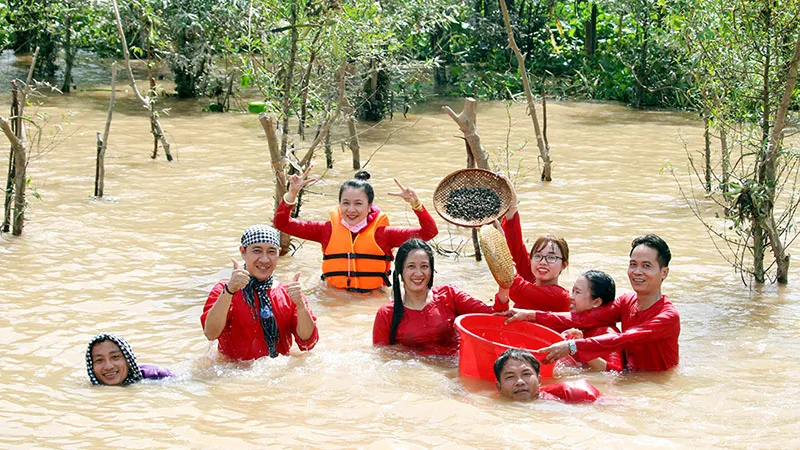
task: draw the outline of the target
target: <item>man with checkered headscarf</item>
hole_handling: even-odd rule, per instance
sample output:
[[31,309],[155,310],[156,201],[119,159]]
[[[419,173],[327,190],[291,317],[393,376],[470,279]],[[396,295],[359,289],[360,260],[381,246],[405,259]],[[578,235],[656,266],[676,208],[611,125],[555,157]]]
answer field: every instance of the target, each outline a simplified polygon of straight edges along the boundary
[[274,281],[273,273],[277,264],[280,250],[280,236],[278,231],[268,225],[255,225],[246,229],[241,238],[240,252],[246,264],[240,269],[238,261],[232,260],[233,270],[230,279],[216,284],[209,295],[200,318],[204,333],[209,340],[218,339],[218,348],[220,353],[231,359],[250,360],[269,355],[272,359],[279,354],[288,355],[292,345],[293,336],[301,350],[307,351],[314,347],[318,339],[316,320],[306,301],[299,283],[299,273],[288,285]]

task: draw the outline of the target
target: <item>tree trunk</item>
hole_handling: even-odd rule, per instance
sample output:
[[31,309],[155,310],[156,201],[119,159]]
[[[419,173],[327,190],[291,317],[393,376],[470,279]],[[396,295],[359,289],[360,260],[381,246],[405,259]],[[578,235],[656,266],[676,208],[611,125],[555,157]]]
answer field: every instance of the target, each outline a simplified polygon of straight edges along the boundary
[[454,111],[448,106],[443,107],[446,113],[456,122],[463,134],[468,146],[470,152],[478,168],[489,170],[488,157],[481,143],[480,135],[478,135],[476,121],[476,109],[477,101],[472,98],[465,99],[464,107],[461,114],[456,115]]
[[703,112],[704,132],[704,149],[705,171],[705,189],[707,193],[710,193],[712,189],[712,184],[711,150],[710,131],[710,113],[707,107],[705,107]]
[[67,12],[65,15],[65,32],[64,49],[65,57],[64,82],[61,90],[65,93],[69,93],[71,88],[72,80],[71,74],[74,58],[74,51],[71,45],[71,12]]
[[[766,175],[768,186],[776,186],[778,158],[782,145],[782,138],[789,106],[792,99],[798,76],[798,64],[800,64],[800,35],[798,35],[794,49],[793,57],[789,65],[784,89],[771,131],[768,152],[766,160]],[[790,259],[775,222],[774,201],[775,190],[770,189],[771,197],[769,204],[767,233],[777,266],[777,283],[782,284],[787,284]]]
[[[287,181],[283,169],[285,156],[282,154],[276,130],[277,122],[276,118],[268,115],[265,113],[260,113],[258,118],[266,134],[272,169],[275,176],[275,189],[274,206],[273,210],[277,209],[287,190]],[[286,254],[289,249],[291,235],[281,232],[281,254]]]
[[753,246],[753,269],[754,277],[756,282],[762,284],[765,282],[766,278],[764,267],[764,253],[765,255],[763,230],[759,220],[753,220],[752,224]]
[[[9,151],[9,163],[7,175],[7,180],[5,192],[4,211],[4,218],[2,226],[2,232],[6,232],[10,231],[11,223],[11,217],[12,201],[14,189],[15,170],[14,161],[14,148],[12,144]],[[12,81],[12,91],[11,118],[12,132],[17,135],[21,118],[19,116],[18,86],[16,81]]]
[[359,170],[361,166],[360,163],[360,147],[359,138],[357,132],[356,124],[356,120],[352,115],[347,120],[349,136],[348,141],[348,146],[352,153],[352,161],[354,170]]
[[[482,261],[482,255],[479,238],[478,231],[477,227],[471,230],[471,234],[475,259],[477,261]],[[476,162],[468,143],[465,141],[466,150],[467,154],[467,168],[475,168]]]
[[325,137],[325,145],[326,167],[331,170],[334,166],[334,163],[330,139],[330,133],[327,133]]
[[525,58],[522,54],[517,45],[514,37],[505,0],[500,0],[500,4],[505,24],[509,45],[516,57],[518,64],[528,106],[528,114],[531,116],[538,146],[543,165],[541,177],[541,181],[552,181],[551,172],[551,161],[549,153],[549,149],[544,140],[540,129],[535,107],[535,103],[532,94],[525,62]]
[[305,140],[305,130],[307,115],[307,106],[310,81],[316,56],[316,49],[315,47],[321,33],[322,28],[318,28],[311,43],[311,53],[310,51],[308,66],[301,81],[300,89],[302,97],[301,106],[301,111],[298,128],[298,132],[303,140]]
[[112,0],[112,4],[116,21],[118,33],[120,37],[125,61],[129,78],[129,83],[135,95],[140,101],[144,107],[148,110],[151,121],[151,132],[156,140],[160,140],[167,160],[171,162],[173,158],[170,151],[170,145],[166,138],[157,116],[152,102],[149,98],[145,98],[137,88],[130,63],[129,53],[126,40],[123,29],[118,7],[116,0]]
[[100,132],[96,132],[96,148],[97,152],[96,159],[96,172],[94,192],[94,196],[97,198],[103,198],[103,193],[104,185],[103,181],[104,177],[104,142]]
[[291,48],[289,58],[289,64],[286,73],[286,77],[284,83],[284,94],[282,111],[283,119],[281,142],[280,150],[282,155],[286,155],[288,147],[288,138],[289,130],[288,126],[290,113],[292,104],[291,99],[291,95],[292,85],[297,54],[297,43],[298,39],[297,22],[297,6],[295,0],[292,0],[291,11],[291,16],[289,25],[291,30]]
[[15,174],[14,181],[14,209],[12,230],[12,234],[16,236],[21,235],[24,225],[26,174],[27,157],[25,147],[24,130],[20,130],[21,138],[15,135],[11,128],[10,123],[4,118],[0,117],[0,128],[6,136],[11,144],[14,156],[14,170]]
[[[470,168],[477,166],[482,169],[489,170],[488,158],[481,144],[480,137],[477,132],[476,117],[476,110],[477,100],[470,98],[466,98],[462,113],[458,115],[448,106],[442,107],[445,111],[458,125],[464,135],[467,154],[467,167]],[[481,261],[482,257],[478,238],[477,229],[472,229],[472,238],[476,261]]]
[[[722,191],[726,198],[728,197],[730,176],[730,150],[728,146],[727,133],[727,123],[724,117],[717,117],[717,121],[719,124],[718,129],[720,140],[720,148],[722,172]],[[722,102],[717,92],[712,89],[712,96],[715,107],[718,111],[722,111]]]
[[111,93],[107,118],[102,138],[99,132],[97,134],[97,163],[96,170],[95,191],[94,195],[98,198],[102,198],[104,194],[104,158],[107,145],[115,100],[116,67],[116,63],[112,63],[111,69],[112,73],[111,78]]

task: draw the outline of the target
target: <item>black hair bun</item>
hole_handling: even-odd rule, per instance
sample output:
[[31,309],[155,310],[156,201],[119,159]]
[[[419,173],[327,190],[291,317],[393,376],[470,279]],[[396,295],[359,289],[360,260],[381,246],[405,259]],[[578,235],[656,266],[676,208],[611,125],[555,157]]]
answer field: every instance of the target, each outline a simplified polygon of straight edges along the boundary
[[360,170],[354,175],[354,179],[362,180],[365,181],[369,180],[371,176],[368,172],[364,170]]

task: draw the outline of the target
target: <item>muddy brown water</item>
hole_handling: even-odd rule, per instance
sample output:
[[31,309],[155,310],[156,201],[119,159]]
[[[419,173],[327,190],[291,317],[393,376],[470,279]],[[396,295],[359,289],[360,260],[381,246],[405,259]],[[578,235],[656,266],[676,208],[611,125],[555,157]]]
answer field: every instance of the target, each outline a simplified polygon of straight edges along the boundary
[[[280,259],[279,280],[300,272],[320,330],[320,342],[312,352],[239,366],[216,362],[198,319],[210,285],[227,273],[242,229],[271,219],[273,184],[264,134],[254,115],[199,113],[200,102],[169,103],[171,114],[162,118],[177,161],[151,160],[147,120],[129,92],[122,91],[112,127],[106,170],[106,200],[92,200],[96,132],[104,124],[108,92],[101,90],[49,98],[41,109],[57,122],[61,113],[71,113],[64,140],[29,164],[32,186],[42,199],[31,198],[25,235],[0,239],[0,368],[0,446],[66,448],[113,446],[218,448],[278,446],[340,448],[519,447],[530,444],[556,448],[630,447],[635,448],[799,448],[800,370],[794,358],[800,353],[800,270],[791,270],[789,287],[746,288],[719,255],[680,196],[673,178],[661,169],[671,162],[686,181],[684,139],[696,148],[702,144],[700,123],[688,114],[636,111],[618,105],[560,102],[549,103],[549,137],[553,153],[553,183],[538,182],[535,141],[507,159],[512,166],[521,164],[526,176],[518,181],[524,234],[530,240],[547,231],[564,236],[571,246],[571,263],[559,283],[568,288],[583,271],[594,267],[612,273],[621,291],[629,289],[626,270],[630,240],[639,233],[658,232],[671,245],[673,260],[665,288],[682,315],[681,366],[669,374],[561,374],[565,378],[586,377],[602,391],[605,400],[595,405],[566,405],[547,401],[515,405],[497,398],[492,384],[461,380],[454,359],[417,357],[371,347],[373,315],[389,294],[355,295],[328,290],[320,282],[320,245],[306,241],[294,255]],[[364,159],[394,133],[369,162],[378,201],[395,224],[415,223],[409,207],[393,196],[392,176],[415,188],[429,209],[437,181],[466,163],[458,128],[436,102],[414,108],[411,116],[380,124],[361,137]],[[120,388],[90,388],[83,359],[86,342],[98,331],[114,331],[129,339],[140,362],[169,366],[178,376],[171,381]],[[507,144],[516,149],[532,132],[522,106],[512,107],[511,135],[503,103],[482,103],[477,110],[481,137],[495,164],[507,161],[497,150]],[[454,283],[479,297],[489,299],[497,288],[484,263],[438,256],[436,283]],[[338,184],[350,175],[349,154],[335,146],[336,165],[306,198],[301,217],[322,220],[335,203]],[[441,245],[451,249],[466,234],[438,218]]]

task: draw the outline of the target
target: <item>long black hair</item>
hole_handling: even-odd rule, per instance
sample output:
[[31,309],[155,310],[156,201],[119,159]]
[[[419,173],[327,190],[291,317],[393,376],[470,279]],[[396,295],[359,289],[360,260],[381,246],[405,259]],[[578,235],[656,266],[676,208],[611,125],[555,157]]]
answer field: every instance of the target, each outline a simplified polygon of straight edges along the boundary
[[359,189],[364,191],[366,193],[368,200],[368,204],[372,205],[374,198],[374,190],[370,183],[366,180],[370,179],[370,175],[367,171],[361,170],[356,173],[352,179],[346,181],[340,186],[339,195],[339,201],[341,201],[342,194],[345,188]]
[[422,250],[426,252],[428,256],[431,275],[428,284],[429,289],[433,286],[434,264],[433,250],[426,242],[418,238],[412,238],[403,243],[398,249],[395,259],[395,266],[393,276],[393,288],[394,306],[391,326],[390,331],[390,344],[394,345],[398,327],[404,315],[404,307],[402,295],[400,287],[400,280],[402,276],[403,268],[408,255],[413,251]]

